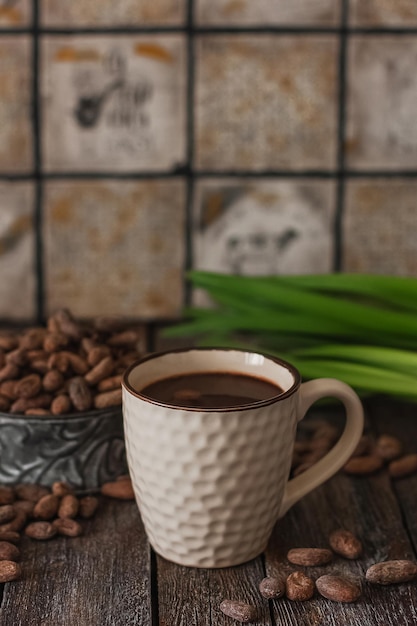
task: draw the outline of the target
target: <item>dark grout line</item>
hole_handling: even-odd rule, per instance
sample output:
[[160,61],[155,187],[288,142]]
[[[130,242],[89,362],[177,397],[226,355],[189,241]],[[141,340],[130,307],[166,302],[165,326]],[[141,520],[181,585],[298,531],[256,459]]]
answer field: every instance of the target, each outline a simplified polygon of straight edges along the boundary
[[18,174],[0,172],[0,180],[9,182],[30,181],[37,179],[47,180],[97,180],[101,179],[120,180],[175,179],[191,176],[195,179],[204,178],[255,178],[306,178],[333,179],[343,176],[347,179],[368,178],[417,178],[417,170],[412,169],[402,170],[350,170],[346,169],[342,171],[336,170],[302,170],[298,171],[290,170],[271,170],[259,171],[237,170],[230,171],[226,170],[218,171],[206,170],[190,171],[187,167],[174,172],[136,171],[126,172],[99,172],[95,171],[87,172],[37,172]]
[[38,323],[44,322],[44,290],[42,216],[43,185],[41,176],[42,170],[41,135],[40,84],[40,39],[38,31],[39,17],[39,0],[34,0],[33,5],[33,40],[32,44],[33,56],[32,96],[33,132],[33,148],[34,168],[35,190],[34,220],[35,240],[35,253],[36,289],[36,315]]
[[254,25],[250,26],[230,25],[214,25],[206,26],[188,23],[184,25],[170,25],[142,26],[138,25],[83,27],[40,27],[31,26],[21,27],[0,27],[0,37],[10,35],[32,34],[37,33],[41,36],[57,36],[90,35],[94,36],[107,35],[120,35],[183,34],[189,30],[198,35],[218,35],[226,34],[230,35],[249,34],[304,35],[338,35],[342,33],[352,36],[360,35],[375,36],[394,35],[392,36],[417,35],[417,26],[410,27],[392,26],[382,27],[362,26],[339,26],[329,27],[286,25]]
[[[345,150],[346,116],[347,76],[347,51],[348,39],[345,33],[341,33],[339,40],[339,82],[338,105],[337,160],[337,167],[339,174],[337,178],[336,199],[336,208],[334,226],[334,250],[333,269],[338,272],[342,270],[343,260],[343,218],[345,202]],[[349,9],[348,0],[342,0],[342,25],[347,25],[349,17],[348,14]]]
[[[187,82],[186,105],[187,127],[187,165],[188,169],[185,214],[185,258],[184,262],[185,266],[185,271],[191,269],[193,264],[193,221],[194,175],[193,167],[194,159],[194,127],[195,121],[194,98],[195,76],[194,39],[192,28],[194,17],[194,4],[193,0],[188,0],[187,5],[187,24],[188,28],[187,37]],[[183,284],[184,292],[184,303],[188,305],[191,298],[191,287],[185,276],[184,272]]]

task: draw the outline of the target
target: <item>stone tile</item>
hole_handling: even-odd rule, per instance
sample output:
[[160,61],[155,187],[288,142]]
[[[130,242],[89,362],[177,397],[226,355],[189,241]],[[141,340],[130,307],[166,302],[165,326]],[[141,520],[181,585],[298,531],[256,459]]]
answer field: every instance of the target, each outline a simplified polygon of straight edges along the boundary
[[347,194],[344,224],[344,270],[353,272],[417,276],[416,204],[417,190],[417,180],[403,179],[362,179],[350,181],[347,186]]
[[34,207],[34,190],[31,182],[0,182],[0,318],[15,321],[29,321],[35,318],[35,273],[34,262],[35,258],[34,245],[33,213]]
[[40,0],[42,21],[45,26],[73,26],[77,27],[88,26],[98,27],[102,26],[159,25],[176,25],[184,22],[186,10],[186,0],[117,0],[102,0],[98,1],[72,0],[68,2],[60,0]]
[[207,168],[217,171],[224,169],[236,170],[241,169],[256,170],[280,168],[299,170],[305,168],[330,168],[335,165],[336,145],[337,39],[332,36],[305,36],[237,35],[231,36],[201,36],[197,43],[196,120],[196,163],[199,168]]
[[417,4],[415,0],[350,0],[350,20],[352,25],[357,26],[367,26],[384,27],[388,26],[399,27],[403,26],[408,27],[417,25]]
[[43,43],[43,141],[46,171],[156,171],[176,169],[185,160],[185,41],[181,35],[152,35],[146,36],[101,36],[47,37]]
[[195,0],[197,21],[202,24],[266,25],[277,24],[302,26],[306,25],[323,26],[336,25],[340,18],[340,0],[334,0],[279,0],[233,0]]
[[417,126],[416,122],[417,76],[415,70],[417,63],[417,37],[413,36],[360,36],[351,38],[349,60],[347,119],[347,137],[346,148],[348,164],[354,168],[415,168],[417,164]]
[[29,25],[32,17],[32,5],[31,0],[0,0],[0,27],[20,27]]
[[306,273],[325,273],[332,270],[334,205],[336,196],[334,182],[307,179],[295,180],[247,179],[203,179],[198,182],[193,210],[193,266],[198,269],[245,275],[293,274]]
[[0,172],[7,173],[20,173],[30,171],[32,163],[31,94],[30,39],[24,35],[5,35],[0,38]]
[[183,297],[184,236],[185,220],[183,180],[165,179],[145,181],[52,181],[46,184],[44,226],[47,308],[49,312],[66,305],[77,316],[88,317],[100,314],[120,314],[143,318],[168,318],[179,314]]

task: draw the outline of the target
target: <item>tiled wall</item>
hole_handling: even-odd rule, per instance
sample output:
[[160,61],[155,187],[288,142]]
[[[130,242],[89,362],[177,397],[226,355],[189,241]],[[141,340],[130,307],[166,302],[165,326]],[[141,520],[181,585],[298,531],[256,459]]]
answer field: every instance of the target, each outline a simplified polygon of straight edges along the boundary
[[53,309],[66,305],[78,316],[118,313],[155,320],[176,319],[189,296],[184,285],[184,269],[192,267],[249,274],[348,271],[417,275],[416,199],[417,182],[417,0],[118,0],[0,0],[0,320],[40,321]]

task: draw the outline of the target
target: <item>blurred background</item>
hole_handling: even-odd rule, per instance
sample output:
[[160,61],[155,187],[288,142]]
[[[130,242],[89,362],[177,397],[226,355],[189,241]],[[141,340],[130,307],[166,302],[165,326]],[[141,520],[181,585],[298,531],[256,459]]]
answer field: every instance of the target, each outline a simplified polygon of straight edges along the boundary
[[417,191],[417,0],[0,0],[0,319],[29,324],[43,319],[58,307],[68,307],[75,316],[88,317],[100,314],[121,314],[158,324],[179,318],[184,303],[194,301],[185,284],[184,270],[194,268],[242,274],[325,273],[339,271],[417,276],[416,198]]

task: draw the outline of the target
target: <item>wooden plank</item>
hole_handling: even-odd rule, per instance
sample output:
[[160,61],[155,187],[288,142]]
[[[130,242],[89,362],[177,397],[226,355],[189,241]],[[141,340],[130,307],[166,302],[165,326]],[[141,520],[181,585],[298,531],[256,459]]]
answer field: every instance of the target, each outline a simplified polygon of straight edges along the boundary
[[271,626],[271,621],[268,602],[261,597],[258,591],[258,584],[265,575],[261,556],[243,565],[230,568],[208,570],[183,567],[169,562],[158,556],[157,561],[158,596],[159,600],[159,626],[235,626],[237,622],[220,613],[219,606],[223,599],[228,599],[244,601],[257,606],[258,620],[250,623],[256,626]]
[[46,626],[151,626],[150,569],[150,551],[135,503],[114,501],[103,498],[100,509],[92,520],[84,521],[85,533],[77,538],[54,538],[47,542],[38,542],[25,537],[21,542],[23,578],[19,581],[5,585],[3,600],[0,612],[0,622],[2,626],[26,626],[30,624]]
[[[377,561],[394,558],[415,558],[415,554],[401,520],[401,512],[386,472],[381,472],[371,477],[352,478],[340,473],[300,501],[276,526],[266,553],[266,570],[269,576],[301,569],[316,579],[324,573],[339,573],[360,581],[363,589],[363,596],[357,603],[349,604],[331,602],[317,595],[310,601],[302,603],[281,599],[272,602],[274,620],[278,624],[284,623],[288,626],[334,626],[339,624],[369,626],[373,625],[398,626],[417,623],[417,585],[409,584],[386,588],[366,584],[364,576],[367,568]],[[364,555],[356,561],[350,561],[337,556],[330,565],[314,568],[298,568],[288,563],[286,556],[289,549],[295,547],[328,547],[328,537],[330,532],[340,527],[347,528],[356,534],[364,543]]]
[[[398,438],[404,444],[404,453],[417,453],[417,406],[403,403],[384,400],[371,405],[370,411],[373,427],[378,434],[389,434]],[[392,487],[398,499],[404,523],[417,554],[417,504],[416,500],[417,488],[417,473],[410,476],[392,480]]]

